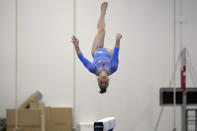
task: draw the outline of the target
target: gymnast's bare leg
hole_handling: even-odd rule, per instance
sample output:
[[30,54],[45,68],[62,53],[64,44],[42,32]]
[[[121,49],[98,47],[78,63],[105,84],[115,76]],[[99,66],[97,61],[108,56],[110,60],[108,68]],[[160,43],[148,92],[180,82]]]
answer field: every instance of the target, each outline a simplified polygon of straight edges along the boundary
[[97,25],[97,33],[94,39],[91,52],[92,54],[93,55],[96,50],[100,48],[103,48],[104,44],[105,32],[105,16],[108,4],[107,2],[103,2],[101,6],[101,11],[99,19]]

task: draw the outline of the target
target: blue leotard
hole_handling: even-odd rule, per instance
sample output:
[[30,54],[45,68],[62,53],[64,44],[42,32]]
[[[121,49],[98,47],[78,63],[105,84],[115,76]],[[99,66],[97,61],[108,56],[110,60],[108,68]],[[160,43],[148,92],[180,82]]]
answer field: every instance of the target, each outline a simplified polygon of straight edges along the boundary
[[119,48],[114,48],[114,51],[112,56],[111,53],[104,48],[98,48],[100,49],[96,50],[93,56],[93,62],[91,62],[86,58],[84,57],[82,53],[78,54],[78,57],[86,68],[92,73],[93,73],[98,76],[100,72],[104,69],[106,72],[107,70],[108,75],[110,75],[116,71],[117,71],[118,67],[119,59],[118,61]]

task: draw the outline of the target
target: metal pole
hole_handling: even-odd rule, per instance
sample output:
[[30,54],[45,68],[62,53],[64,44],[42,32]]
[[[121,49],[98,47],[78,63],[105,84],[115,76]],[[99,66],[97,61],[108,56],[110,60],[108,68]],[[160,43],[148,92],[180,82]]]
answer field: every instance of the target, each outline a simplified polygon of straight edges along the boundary
[[182,131],[186,131],[186,113],[187,99],[186,84],[186,48],[183,48],[180,55],[181,55],[181,87],[183,91],[183,96],[182,111]]
[[18,129],[18,0],[14,1],[16,2],[15,5],[16,12],[14,13],[16,13],[15,16],[15,30],[16,36],[15,41],[16,39],[15,44],[15,126],[14,130],[17,131]]
[[[73,48],[73,130],[76,130],[76,53],[74,47]],[[76,0],[73,0],[73,35],[77,36],[76,35]]]
[[187,93],[183,93],[183,98],[182,111],[182,131],[186,131],[186,113],[187,99]]
[[[176,69],[176,0],[174,0],[174,4],[173,2],[174,8],[174,13],[173,11],[174,15],[173,13],[174,17],[174,22],[173,20],[174,24],[173,22],[174,26],[174,31],[173,29],[174,35],[173,33],[174,37],[174,73]],[[174,102],[173,107],[174,111],[173,109],[174,113],[174,124],[173,122],[174,126],[174,129],[172,129],[176,131],[176,76],[174,75],[173,83],[174,91],[173,100]]]
[[195,110],[195,131],[197,131],[197,110]]

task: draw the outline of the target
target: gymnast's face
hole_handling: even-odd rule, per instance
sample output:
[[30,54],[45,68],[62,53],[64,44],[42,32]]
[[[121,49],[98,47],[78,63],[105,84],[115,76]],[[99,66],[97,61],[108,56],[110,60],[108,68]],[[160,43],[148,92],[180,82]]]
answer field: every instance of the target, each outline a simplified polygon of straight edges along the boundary
[[109,84],[109,80],[108,75],[106,72],[101,72],[98,77],[98,84],[100,88],[107,88]]

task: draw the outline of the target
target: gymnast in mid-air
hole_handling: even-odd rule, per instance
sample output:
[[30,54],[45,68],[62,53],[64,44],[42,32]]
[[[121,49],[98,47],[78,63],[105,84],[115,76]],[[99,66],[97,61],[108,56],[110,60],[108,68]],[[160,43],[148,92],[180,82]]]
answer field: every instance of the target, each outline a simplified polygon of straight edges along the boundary
[[85,67],[92,73],[98,76],[98,84],[100,88],[100,93],[105,93],[109,84],[109,77],[107,77],[117,71],[119,62],[118,57],[120,44],[120,40],[122,37],[123,36],[119,33],[116,34],[116,40],[114,48],[106,48],[104,47],[105,29],[105,16],[108,4],[107,2],[103,2],[101,5],[101,11],[97,26],[97,33],[94,40],[91,51],[93,58],[93,62],[91,62],[83,56],[79,46],[79,40],[74,36],[72,37],[72,41],[75,47],[78,57]]

